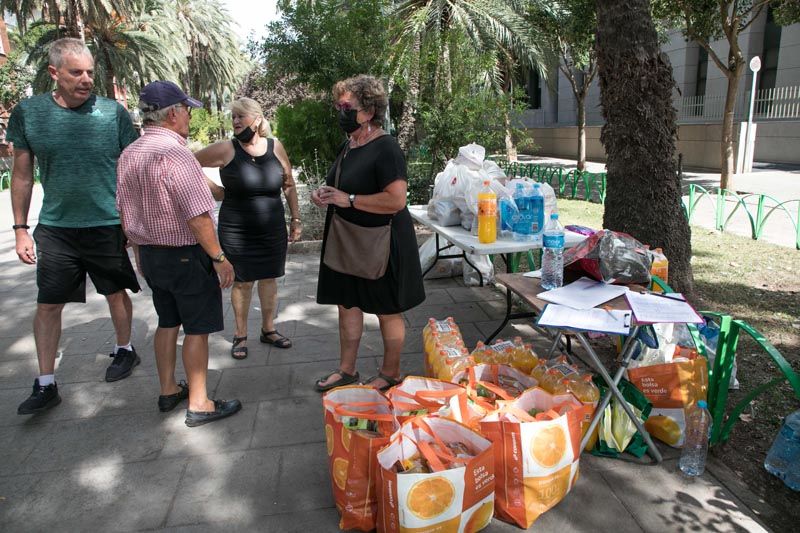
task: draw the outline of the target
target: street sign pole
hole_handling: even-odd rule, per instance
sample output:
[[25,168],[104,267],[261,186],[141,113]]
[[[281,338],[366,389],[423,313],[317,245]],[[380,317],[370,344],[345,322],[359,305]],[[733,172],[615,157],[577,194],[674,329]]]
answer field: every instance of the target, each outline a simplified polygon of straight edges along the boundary
[[744,172],[751,172],[754,154],[754,150],[755,136],[753,130],[754,126],[753,121],[754,104],[756,93],[756,88],[757,74],[761,67],[761,62],[759,56],[754,56],[748,65],[753,73],[752,78],[752,85],[750,99],[748,119],[746,132],[745,149],[744,165],[742,165]]

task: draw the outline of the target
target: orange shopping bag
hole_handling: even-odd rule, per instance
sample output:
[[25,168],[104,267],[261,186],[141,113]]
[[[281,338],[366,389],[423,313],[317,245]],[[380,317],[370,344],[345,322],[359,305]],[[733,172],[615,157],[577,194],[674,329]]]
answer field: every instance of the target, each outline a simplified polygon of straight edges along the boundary
[[578,477],[578,465],[580,453],[581,425],[585,410],[592,406],[585,406],[570,394],[554,396],[538,387],[526,391],[512,402],[498,402],[498,410],[486,416],[480,423],[481,433],[493,442],[496,479],[496,514],[498,518],[523,528],[529,528],[539,516],[562,500],[571,489]]
[[517,397],[523,391],[537,385],[537,380],[508,365],[481,364],[467,368],[455,375],[452,381],[466,386],[468,397],[488,412],[493,411],[496,400],[510,400]]
[[392,405],[393,411],[401,424],[416,416],[437,413],[444,407],[449,407],[453,401],[458,405],[462,405],[466,412],[467,394],[465,388],[450,382],[426,377],[408,376],[399,384],[391,388],[386,394]]
[[372,387],[362,386],[347,386],[333,389],[323,396],[326,441],[334,499],[341,518],[339,524],[340,529],[356,529],[369,532],[375,528],[377,505],[376,491],[378,475],[376,459],[376,452],[389,442],[389,438],[399,426],[392,412],[390,403],[384,395]]
[[685,437],[686,420],[685,409],[700,400],[705,400],[707,395],[708,381],[707,361],[704,357],[698,356],[693,359],[627,369],[628,379],[652,403],[653,408],[645,424],[647,432],[673,447],[682,447]]
[[377,526],[379,532],[436,533],[454,533],[477,532],[488,525],[493,515],[495,479],[491,442],[462,424],[446,418],[423,416],[408,420],[392,438],[390,444],[378,452],[377,459],[380,468],[379,511]]

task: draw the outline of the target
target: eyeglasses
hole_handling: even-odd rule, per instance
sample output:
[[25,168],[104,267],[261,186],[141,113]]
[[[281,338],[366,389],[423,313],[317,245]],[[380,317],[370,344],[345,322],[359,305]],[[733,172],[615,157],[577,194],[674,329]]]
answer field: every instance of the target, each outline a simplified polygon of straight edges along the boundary
[[188,116],[192,117],[191,116],[192,112],[192,108],[186,105],[182,104],[178,104],[174,106],[177,108],[182,108],[186,109]]
[[348,102],[344,102],[342,103],[336,103],[334,104],[334,108],[338,111],[347,111],[354,110],[359,111],[362,109],[357,107],[356,107],[351,104]]

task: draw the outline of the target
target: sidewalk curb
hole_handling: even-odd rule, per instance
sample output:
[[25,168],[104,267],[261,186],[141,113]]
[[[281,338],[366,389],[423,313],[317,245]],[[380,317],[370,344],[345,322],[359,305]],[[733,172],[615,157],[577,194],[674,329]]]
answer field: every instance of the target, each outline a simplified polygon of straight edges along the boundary
[[722,461],[710,454],[707,455],[706,467],[713,476],[729,491],[744,504],[742,510],[747,512],[756,521],[768,531],[773,531],[763,522],[763,517],[770,517],[777,516],[778,512],[765,501],[752,492],[738,476],[727,466]]

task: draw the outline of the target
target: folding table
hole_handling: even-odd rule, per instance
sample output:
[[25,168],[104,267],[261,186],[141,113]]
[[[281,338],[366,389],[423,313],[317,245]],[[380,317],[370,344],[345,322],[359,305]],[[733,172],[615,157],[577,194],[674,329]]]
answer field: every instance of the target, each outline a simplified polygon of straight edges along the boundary
[[[468,253],[483,255],[501,255],[506,264],[507,271],[512,272],[516,270],[512,256],[517,253],[523,253],[542,248],[541,244],[535,244],[531,242],[521,242],[506,238],[501,238],[492,243],[486,244],[479,242],[477,236],[472,234],[460,226],[442,226],[427,216],[427,206],[417,205],[408,208],[413,220],[425,226],[435,234],[436,244],[436,254],[433,264],[423,273],[423,277],[434,266],[439,259],[443,259],[460,257],[474,269],[478,272],[480,285],[483,286],[483,277],[478,269],[467,258]],[[584,240],[586,236],[566,230],[565,235],[565,247],[567,248],[575,246]],[[442,255],[439,253],[453,246],[458,248],[462,251],[457,254]],[[440,236],[452,244],[441,247]]]
[[[631,329],[621,353],[619,367],[612,379],[609,372],[587,340],[583,331],[571,329],[566,330],[556,329],[553,342],[548,354],[548,358],[553,354],[564,331],[568,331],[570,335],[574,336],[588,354],[590,366],[601,376],[608,388],[598,405],[589,427],[581,442],[580,449],[583,450],[586,446],[612,396],[617,398],[627,414],[643,437],[648,447],[648,454],[658,463],[662,462],[662,457],[647,431],[619,390],[617,385],[620,381],[633,356],[634,342],[640,327],[632,318]],[[512,318],[529,317],[538,316],[549,302],[537,298],[543,290],[538,279],[526,277],[521,274],[497,274],[496,283],[506,286],[507,312],[501,328]],[[522,301],[531,306],[535,311],[521,315],[512,313],[512,293],[518,295]],[[616,310],[630,310],[625,297],[617,297],[604,305]],[[632,290],[643,290],[644,288],[633,285]]]

